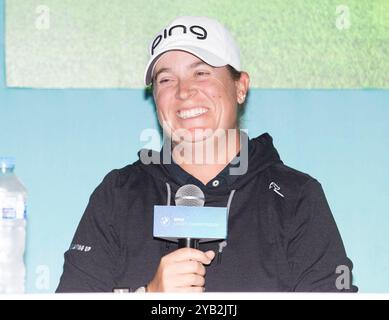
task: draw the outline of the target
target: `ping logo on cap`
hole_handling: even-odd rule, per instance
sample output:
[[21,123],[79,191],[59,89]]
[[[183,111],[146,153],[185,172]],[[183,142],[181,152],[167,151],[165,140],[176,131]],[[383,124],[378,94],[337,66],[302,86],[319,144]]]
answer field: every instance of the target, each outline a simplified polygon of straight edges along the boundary
[[216,20],[207,17],[191,16],[183,16],[177,18],[170,23],[158,32],[148,48],[150,55],[145,71],[144,78],[146,86],[151,84],[154,67],[162,55],[167,51],[178,50],[184,51],[196,56],[209,65],[215,67],[221,67],[230,65],[238,71],[241,71],[240,58],[240,54],[239,49],[229,31],[221,24]]
[[[187,26],[179,24],[180,25],[174,25],[172,26],[168,29],[164,29],[162,34],[160,34],[153,40],[151,48],[151,55],[154,55],[155,50],[161,42],[162,40],[172,36],[173,30],[177,28],[179,30],[184,34],[188,33],[188,28]],[[189,29],[190,34],[194,35],[199,40],[205,40],[207,37],[207,33],[206,29],[198,25],[191,25]]]

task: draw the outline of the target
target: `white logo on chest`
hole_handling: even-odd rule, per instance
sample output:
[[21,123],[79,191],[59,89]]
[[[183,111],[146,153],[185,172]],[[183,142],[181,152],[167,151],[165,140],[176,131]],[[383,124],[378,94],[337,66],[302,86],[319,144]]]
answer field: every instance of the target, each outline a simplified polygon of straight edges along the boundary
[[279,192],[280,188],[275,182],[271,182],[269,186],[269,189],[271,189],[276,193],[282,197],[284,197],[284,195],[283,194]]

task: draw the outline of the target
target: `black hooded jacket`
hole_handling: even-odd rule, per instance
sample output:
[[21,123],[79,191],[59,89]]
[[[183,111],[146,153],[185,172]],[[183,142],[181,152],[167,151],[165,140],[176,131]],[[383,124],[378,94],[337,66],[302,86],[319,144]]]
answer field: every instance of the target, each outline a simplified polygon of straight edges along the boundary
[[109,173],[91,196],[89,203],[76,232],[70,248],[65,254],[64,270],[57,292],[110,292],[115,288],[128,288],[133,291],[151,281],[163,256],[177,249],[176,244],[153,238],[153,205],[164,205],[174,203],[174,195],[178,188],[187,182],[197,184],[205,193],[205,206],[229,207],[228,236],[226,241],[200,244],[200,250],[214,250],[219,256],[207,268],[205,288],[210,292],[262,292],[319,291],[324,292],[357,291],[356,287],[348,284],[347,275],[351,277],[352,263],[347,257],[340,235],[320,184],[310,176],[288,167],[282,163],[269,135],[265,134],[249,141],[247,174],[231,177],[226,168],[213,179],[206,186],[176,165],[151,164],[145,165],[140,161]]

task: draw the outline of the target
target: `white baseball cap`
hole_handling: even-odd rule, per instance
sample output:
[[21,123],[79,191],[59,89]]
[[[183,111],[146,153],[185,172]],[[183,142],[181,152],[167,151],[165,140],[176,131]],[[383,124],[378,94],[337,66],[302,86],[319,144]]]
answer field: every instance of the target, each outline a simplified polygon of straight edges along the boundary
[[175,19],[167,26],[159,32],[151,43],[149,49],[150,58],[146,68],[144,77],[145,85],[149,85],[152,80],[154,66],[165,52],[173,50],[180,50],[188,52],[196,56],[211,66],[218,67],[229,65],[238,71],[241,71],[240,56],[240,52],[238,47],[228,30],[216,20],[207,17],[183,16]]

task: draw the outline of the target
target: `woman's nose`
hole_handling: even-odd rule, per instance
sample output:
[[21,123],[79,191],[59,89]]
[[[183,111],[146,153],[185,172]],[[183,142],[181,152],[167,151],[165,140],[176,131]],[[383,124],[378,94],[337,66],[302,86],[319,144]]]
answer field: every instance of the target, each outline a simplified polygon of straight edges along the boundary
[[193,96],[196,92],[197,91],[190,80],[179,80],[177,88],[176,97],[176,98],[181,100],[185,100]]

